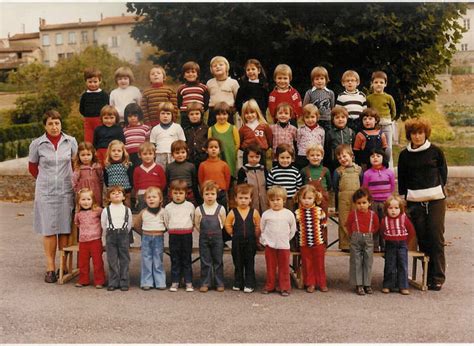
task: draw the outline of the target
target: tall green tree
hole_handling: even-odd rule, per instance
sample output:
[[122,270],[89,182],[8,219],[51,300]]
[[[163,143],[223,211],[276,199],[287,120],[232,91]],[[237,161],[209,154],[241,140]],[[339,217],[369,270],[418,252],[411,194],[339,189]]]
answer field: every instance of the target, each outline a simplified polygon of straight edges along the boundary
[[303,92],[311,85],[309,75],[312,67],[319,65],[326,66],[333,80],[329,86],[337,92],[343,91],[339,81],[344,70],[353,69],[359,72],[362,82],[361,88],[369,88],[371,72],[381,69],[388,74],[389,80],[387,91],[393,95],[403,118],[419,114],[422,103],[433,99],[441,86],[434,74],[448,66],[463,30],[456,20],[464,13],[466,5],[457,3],[230,3],[127,3],[128,11],[146,17],[133,28],[132,35],[137,40],[153,44],[166,52],[155,60],[162,64],[175,76],[179,75],[181,65],[188,60],[195,60],[200,64],[205,78],[209,77],[208,63],[214,55],[225,55],[232,64],[234,77],[243,74],[242,64],[249,58],[258,58],[269,73],[278,63],[288,63],[293,69],[293,85]]

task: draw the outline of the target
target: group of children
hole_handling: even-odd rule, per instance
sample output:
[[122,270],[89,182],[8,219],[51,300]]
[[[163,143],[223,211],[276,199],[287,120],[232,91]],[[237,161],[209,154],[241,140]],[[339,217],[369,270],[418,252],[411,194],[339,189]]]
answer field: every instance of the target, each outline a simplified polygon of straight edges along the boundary
[[[134,242],[132,229],[141,235],[141,289],[167,289],[163,264],[163,234],[168,231],[171,260],[171,291],[176,291],[183,277],[186,291],[193,291],[191,262],[193,229],[198,230],[201,265],[201,292],[207,292],[214,282],[217,291],[224,291],[222,251],[226,241],[232,240],[232,253],[235,270],[233,290],[249,293],[256,289],[254,261],[257,248],[265,247],[267,277],[263,294],[278,290],[284,297],[290,293],[289,269],[290,247],[301,251],[303,275],[308,292],[327,291],[324,259],[327,243],[327,221],[329,214],[329,191],[334,191],[339,218],[339,249],[350,252],[350,276],[358,294],[372,293],[371,282],[372,251],[387,251],[383,293],[397,289],[407,295],[407,240],[414,230],[405,214],[403,201],[394,194],[394,173],[387,165],[391,157],[391,122],[395,115],[394,99],[383,91],[388,78],[381,70],[372,75],[373,94],[367,97],[356,89],[360,81],[356,71],[346,71],[342,77],[344,92],[337,97],[326,86],[329,80],[327,70],[316,66],[311,73],[312,88],[307,91],[302,102],[299,92],[291,86],[291,67],[283,64],[277,66],[274,73],[275,89],[269,93],[264,70],[257,59],[249,59],[245,66],[246,74],[240,84],[229,76],[229,62],[218,55],[209,62],[213,78],[205,85],[199,82],[200,67],[196,62],[188,62],[183,65],[184,82],[175,94],[165,83],[167,72],[159,65],[150,70],[150,87],[141,94],[132,84],[133,74],[129,68],[119,68],[114,75],[118,86],[109,97],[100,89],[101,73],[95,69],[85,70],[87,90],[81,98],[80,109],[84,117],[85,142],[81,143],[74,164],[73,186],[77,194],[76,223],[79,229],[80,273],[78,287],[89,285],[89,257],[93,258],[95,286],[101,289],[105,282],[102,258],[102,234],[104,234],[109,266],[108,290],[128,290],[129,245]],[[102,210],[102,188],[105,183],[108,206]],[[267,170],[267,152],[271,148],[272,168]],[[269,125],[266,120],[267,106],[274,123]],[[238,164],[238,150],[243,150],[243,165]],[[207,124],[203,121],[206,110],[208,114]],[[297,120],[305,122],[297,129]],[[139,214],[132,220],[132,210]],[[235,105],[241,117],[236,118]]]

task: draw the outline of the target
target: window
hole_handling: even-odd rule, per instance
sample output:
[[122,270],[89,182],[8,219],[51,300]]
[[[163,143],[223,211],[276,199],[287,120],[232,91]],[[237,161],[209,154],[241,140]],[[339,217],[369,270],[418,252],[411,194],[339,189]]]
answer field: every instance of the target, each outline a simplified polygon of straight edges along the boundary
[[43,35],[42,40],[43,38],[43,46],[48,46],[50,45],[50,41],[49,36],[50,35],[47,34]]
[[93,30],[93,42],[96,43],[97,41],[97,30]]
[[69,32],[68,35],[68,43],[71,44],[76,44],[76,37],[75,32]]
[[465,44],[461,44],[461,51],[468,51],[468,44],[467,43]]
[[81,42],[84,43],[88,43],[88,32],[86,31],[82,31],[81,34]]
[[118,38],[115,36],[112,37],[112,42],[111,47],[118,47]]
[[58,60],[63,60],[65,58],[65,54],[64,53],[60,53],[59,55],[58,53]]
[[68,59],[72,57],[73,57],[74,53],[66,53],[66,58]]
[[55,37],[56,37],[56,45],[62,45],[63,43],[63,38],[62,33],[57,33]]
[[470,19],[464,19],[463,22],[464,29],[469,30],[470,30]]

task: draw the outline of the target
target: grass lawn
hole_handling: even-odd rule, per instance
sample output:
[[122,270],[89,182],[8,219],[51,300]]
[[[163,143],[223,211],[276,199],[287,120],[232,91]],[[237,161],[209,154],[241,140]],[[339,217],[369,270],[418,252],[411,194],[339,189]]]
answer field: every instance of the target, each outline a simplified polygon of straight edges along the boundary
[[[445,155],[447,162],[448,166],[469,166],[474,165],[474,147],[454,147],[441,145],[437,145],[442,149]],[[393,153],[394,165],[396,166],[398,162],[399,153],[406,147],[404,146],[393,145]]]

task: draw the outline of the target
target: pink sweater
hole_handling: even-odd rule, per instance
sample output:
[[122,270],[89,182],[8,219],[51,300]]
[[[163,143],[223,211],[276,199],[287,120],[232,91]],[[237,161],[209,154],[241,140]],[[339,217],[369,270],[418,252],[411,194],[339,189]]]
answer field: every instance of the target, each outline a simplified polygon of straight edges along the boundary
[[76,213],[74,219],[74,223],[78,226],[79,232],[79,242],[83,242],[95,240],[101,238],[102,236],[101,218],[102,208],[99,207],[94,210],[83,210]]

